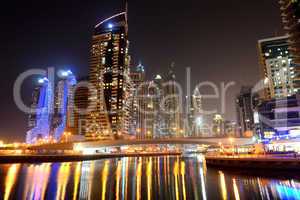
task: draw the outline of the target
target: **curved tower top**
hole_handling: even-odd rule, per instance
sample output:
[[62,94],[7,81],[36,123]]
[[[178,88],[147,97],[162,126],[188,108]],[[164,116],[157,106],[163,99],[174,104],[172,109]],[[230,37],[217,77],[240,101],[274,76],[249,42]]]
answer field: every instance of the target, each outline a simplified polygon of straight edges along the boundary
[[121,31],[125,29],[126,33],[127,33],[128,29],[127,16],[127,12],[121,12],[106,19],[102,21],[95,26],[95,34],[101,34],[114,31]]

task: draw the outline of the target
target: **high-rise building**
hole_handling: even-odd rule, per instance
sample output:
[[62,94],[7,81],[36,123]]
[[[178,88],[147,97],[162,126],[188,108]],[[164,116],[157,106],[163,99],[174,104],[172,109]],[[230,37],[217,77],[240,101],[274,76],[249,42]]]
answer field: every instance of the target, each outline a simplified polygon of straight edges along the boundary
[[279,0],[280,7],[283,25],[285,30],[286,30],[289,35],[289,50],[291,54],[292,60],[293,65],[295,74],[293,79],[294,89],[298,91],[300,88],[300,34],[300,1],[298,0]]
[[59,72],[59,77],[60,75],[61,80],[57,83],[55,96],[54,113],[53,119],[52,126],[53,135],[54,139],[58,141],[62,139],[63,134],[67,132],[73,132],[74,128],[75,121],[74,116],[74,89],[76,84],[76,80],[75,77],[70,70],[66,71],[63,71]]
[[200,94],[195,94],[190,97],[187,97],[188,105],[187,118],[188,126],[186,132],[187,132],[189,136],[201,136],[203,127],[203,116],[201,112],[202,110],[202,103]]
[[163,135],[162,131],[163,121],[162,113],[160,107],[162,96],[162,79],[160,75],[157,75],[153,81],[144,82],[138,90],[138,119],[137,134],[137,138],[141,139],[146,138],[154,138],[154,137],[158,138]]
[[144,116],[144,123],[142,126],[142,131],[143,131],[146,138],[159,138],[164,136],[163,128],[165,119],[163,117],[163,113],[161,108],[161,104],[163,97],[163,87],[162,78],[160,75],[156,75],[154,79],[146,84],[145,91],[145,96],[143,99],[143,103],[145,108],[143,116]]
[[247,86],[243,86],[241,89],[240,93],[237,95],[236,100],[237,121],[237,123],[240,129],[240,136],[249,136],[253,134],[254,124],[254,118],[253,105],[254,105],[253,101],[254,96],[252,93],[252,87]]
[[289,96],[293,94],[298,91],[297,81],[296,75],[295,66],[291,64],[291,55],[289,52],[289,42],[288,44],[289,36],[282,36],[280,37],[276,37],[259,40],[258,44],[259,48],[259,55],[260,57],[262,80],[263,78],[265,86],[264,93],[262,96],[263,99],[267,99],[283,97]]
[[143,138],[142,133],[142,125],[144,121],[144,113],[140,111],[144,110],[142,102],[143,101],[143,97],[145,93],[143,84],[145,80],[145,68],[142,64],[141,62],[140,62],[137,67],[130,71],[130,77],[133,84],[132,90],[133,89],[132,95],[133,93],[132,110],[132,114],[131,131],[129,131],[137,136],[135,137],[140,139]]
[[213,122],[212,127],[213,135],[217,137],[220,137],[225,136],[225,129],[224,118],[219,114],[215,114],[213,117]]
[[[74,117],[74,130],[72,134],[85,136],[86,135],[87,117],[89,112],[88,107],[88,100],[89,90],[85,83],[88,83],[88,77],[84,77],[79,79],[78,80],[78,84],[76,85],[76,89],[74,92],[74,104],[75,108]],[[78,85],[81,84],[83,85]]]
[[31,113],[29,117],[29,129],[26,134],[26,143],[31,144],[38,142],[40,140],[49,140],[50,138],[50,134],[52,121],[53,105],[53,97],[54,97],[52,85],[47,78],[42,78],[38,80],[38,84],[39,84],[34,90],[32,97],[31,109]]
[[169,69],[169,70],[165,80],[163,89],[164,91],[164,103],[163,108],[165,123],[164,131],[167,135],[172,136],[178,137],[183,135],[182,124],[182,97],[180,93],[178,86],[177,88],[176,76],[174,72],[174,65],[173,63]]
[[94,102],[97,104],[95,110],[91,112],[88,118],[87,137],[97,138],[110,137],[117,138],[129,133],[130,117],[130,104],[128,100],[130,96],[131,86],[129,74],[129,68],[130,58],[128,54],[129,43],[128,38],[127,12],[122,12],[104,20],[95,26],[94,34],[92,40],[90,60],[90,66],[89,79],[96,89],[97,95],[93,95],[89,96],[89,102]]
[[154,137],[159,138],[164,137],[165,133],[166,132],[163,132],[165,125],[165,121],[163,113],[163,111],[161,108],[161,104],[163,100],[164,96],[163,83],[163,78],[160,74],[156,74],[153,81],[153,84],[152,84],[154,88],[153,91],[153,103],[155,108],[154,125]]

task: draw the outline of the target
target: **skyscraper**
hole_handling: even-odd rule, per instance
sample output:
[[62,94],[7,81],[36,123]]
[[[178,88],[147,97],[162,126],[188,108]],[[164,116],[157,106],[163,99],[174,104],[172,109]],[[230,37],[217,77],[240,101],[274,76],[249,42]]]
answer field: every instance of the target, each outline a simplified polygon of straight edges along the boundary
[[249,136],[254,133],[253,132],[254,126],[254,121],[253,102],[252,87],[247,86],[243,86],[241,89],[240,93],[237,95],[236,100],[237,121],[237,123],[240,129],[240,136]]
[[212,131],[213,131],[214,136],[219,137],[221,137],[225,135],[225,129],[224,118],[219,114],[215,114],[213,117]]
[[202,130],[203,121],[203,117],[201,112],[202,108],[202,103],[200,94],[195,94],[190,97],[187,97],[188,103],[187,119],[188,125],[188,130],[185,131],[188,132],[189,136],[201,136]]
[[38,85],[35,89],[32,96],[31,111],[31,113],[29,117],[29,129],[26,134],[26,143],[31,144],[38,142],[41,139],[50,139],[50,133],[52,121],[53,105],[53,97],[54,97],[52,85],[47,78],[42,78],[38,80]]
[[292,58],[292,62],[295,68],[294,71],[295,71],[294,84],[294,88],[298,90],[300,89],[300,78],[299,80],[300,74],[300,23],[299,25],[300,19],[300,1],[298,0],[279,0],[280,7],[283,25],[285,30],[286,30],[289,35],[289,50],[291,53]]
[[289,38],[288,36],[278,37],[270,38],[259,40],[258,44],[259,48],[259,53],[261,65],[261,70],[262,78],[264,81],[265,87],[264,92],[263,99],[268,99],[289,96],[293,94],[298,91],[297,81],[296,77],[295,68],[291,63],[291,55],[289,52],[289,46],[288,42]]
[[89,102],[93,102],[96,103],[96,109],[90,113],[88,119],[87,136],[95,138],[108,137],[119,138],[122,134],[126,134],[129,132],[130,114],[130,104],[128,100],[130,96],[131,85],[129,75],[129,68],[130,58],[128,54],[129,41],[128,40],[127,12],[122,12],[104,20],[95,26],[94,34],[92,40],[92,45],[91,47],[89,80],[94,86],[97,92],[96,96],[93,95],[89,96]]
[[74,89],[76,84],[76,80],[75,77],[70,70],[66,71],[60,71],[59,75],[61,79],[57,84],[56,89],[55,99],[54,110],[55,110],[52,123],[53,133],[54,139],[58,141],[58,140],[62,139],[64,132],[68,131],[73,132],[74,126]]
[[181,95],[178,86],[177,88],[176,76],[174,70],[174,63],[172,63],[165,80],[163,90],[164,90],[163,113],[164,113],[165,125],[164,130],[167,135],[172,136],[179,136],[183,135],[182,126],[182,94]]
[[132,110],[132,116],[131,121],[132,119],[131,126],[131,132],[135,134],[137,138],[142,138],[142,125],[144,122],[144,113],[140,110],[144,110],[142,100],[143,102],[143,96],[145,93],[144,89],[143,84],[145,80],[145,68],[142,64],[141,61],[130,73],[130,77],[132,81],[133,85],[132,89],[133,89],[132,95],[133,93]]
[[86,132],[86,124],[88,112],[88,102],[89,90],[88,88],[84,86],[80,86],[79,84],[82,83],[86,82],[87,84],[88,79],[89,78],[86,77],[78,79],[78,83],[76,86],[76,90],[74,92],[74,104],[75,108],[74,117],[74,129],[73,133],[77,135],[81,135],[85,136]]
[[160,74],[156,74],[153,81],[153,103],[155,108],[154,125],[154,137],[159,138],[164,136],[165,134],[163,131],[163,130],[165,126],[165,120],[163,115],[163,111],[161,107],[161,104],[163,100],[164,96],[163,83],[163,78]]

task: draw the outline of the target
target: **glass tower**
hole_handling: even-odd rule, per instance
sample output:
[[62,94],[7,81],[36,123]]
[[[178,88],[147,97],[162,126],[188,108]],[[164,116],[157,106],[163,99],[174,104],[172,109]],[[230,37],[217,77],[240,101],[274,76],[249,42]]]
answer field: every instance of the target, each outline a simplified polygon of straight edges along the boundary
[[128,100],[130,96],[131,84],[129,76],[129,68],[130,58],[128,54],[128,50],[129,44],[128,37],[127,12],[122,12],[104,20],[95,26],[90,53],[90,64],[89,81],[95,88],[97,92],[97,95],[89,95],[89,102],[95,104],[95,108],[88,117],[87,135],[85,136],[99,139],[104,138],[117,138],[129,132],[130,118],[130,104]]

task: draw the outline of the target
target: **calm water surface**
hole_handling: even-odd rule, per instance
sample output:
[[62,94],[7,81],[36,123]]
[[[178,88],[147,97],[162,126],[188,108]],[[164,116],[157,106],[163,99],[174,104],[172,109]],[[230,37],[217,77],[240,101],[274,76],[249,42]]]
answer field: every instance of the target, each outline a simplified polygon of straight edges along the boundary
[[93,199],[199,199],[207,199],[209,200],[218,199],[300,199],[300,179],[296,179],[286,175],[280,178],[269,177],[248,175],[241,173],[224,171],[216,169],[207,169],[200,155],[188,158],[176,157],[128,158],[66,163],[18,164],[0,165],[0,199]]

